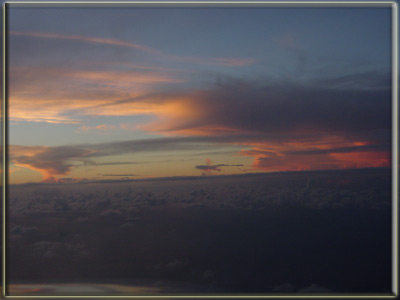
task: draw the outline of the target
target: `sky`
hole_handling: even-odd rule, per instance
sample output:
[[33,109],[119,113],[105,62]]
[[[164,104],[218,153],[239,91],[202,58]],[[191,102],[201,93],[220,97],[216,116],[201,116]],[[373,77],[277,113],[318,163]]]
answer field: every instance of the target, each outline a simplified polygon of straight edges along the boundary
[[221,175],[263,172],[336,169],[391,166],[391,9],[383,7],[334,8],[218,7],[32,7],[10,5],[8,10],[9,124],[10,183],[44,182],[70,182],[86,180],[132,179],[175,176]]

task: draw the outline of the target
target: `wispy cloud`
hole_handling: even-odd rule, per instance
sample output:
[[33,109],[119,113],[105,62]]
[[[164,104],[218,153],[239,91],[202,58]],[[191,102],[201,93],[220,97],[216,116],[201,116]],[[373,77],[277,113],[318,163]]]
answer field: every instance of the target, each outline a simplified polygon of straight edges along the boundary
[[171,60],[197,64],[211,64],[232,67],[236,67],[254,64],[255,60],[251,58],[240,58],[218,57],[210,57],[180,56],[169,54],[154,48],[140,44],[123,41],[119,40],[102,38],[90,37],[75,35],[59,34],[40,32],[24,32],[12,31],[8,34],[15,36],[21,36],[37,38],[49,39],[68,40],[104,45],[129,48],[137,50],[166,59]]
[[90,37],[75,35],[60,34],[40,32],[26,32],[10,31],[9,33],[10,35],[19,36],[31,37],[49,39],[70,40],[96,44],[116,46],[125,47],[139,50],[153,54],[160,55],[163,53],[159,51],[150,47],[145,46],[138,44],[117,40],[102,38]]
[[[11,120],[56,123],[79,123],[85,114],[94,115],[127,115],[149,113],[162,109],[163,103],[149,103],[137,101],[136,98],[153,90],[156,85],[183,82],[172,74],[166,74],[166,72],[148,71],[97,71],[81,69],[64,69],[23,67],[15,67],[10,70],[10,92],[9,99]],[[130,99],[129,103],[123,103],[117,102],[126,99]],[[111,110],[108,106],[114,106]]]
[[86,71],[82,70],[77,72],[70,72],[67,76],[78,79],[83,81],[104,82],[110,85],[112,84],[118,86],[126,85],[131,86],[133,82],[136,84],[140,84],[159,83],[166,82],[171,83],[182,82],[185,80],[174,78],[167,74],[154,71],[141,71],[139,72],[130,70],[128,71]]

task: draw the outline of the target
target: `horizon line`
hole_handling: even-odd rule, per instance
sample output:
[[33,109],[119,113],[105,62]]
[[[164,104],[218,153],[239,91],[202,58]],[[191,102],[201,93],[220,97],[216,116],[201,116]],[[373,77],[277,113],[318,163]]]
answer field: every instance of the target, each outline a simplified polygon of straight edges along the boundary
[[390,170],[393,168],[391,166],[387,167],[372,167],[352,168],[330,169],[301,170],[270,171],[246,173],[229,174],[197,175],[168,176],[160,177],[138,178],[114,179],[106,179],[80,180],[69,182],[46,182],[40,181],[36,182],[14,183],[13,184],[9,183],[8,186],[21,186],[54,185],[82,184],[99,183],[112,183],[131,182],[154,181],[193,180],[215,178],[237,177],[246,176],[269,175],[289,174],[304,173],[310,173],[333,172],[352,172],[356,171],[377,170]]

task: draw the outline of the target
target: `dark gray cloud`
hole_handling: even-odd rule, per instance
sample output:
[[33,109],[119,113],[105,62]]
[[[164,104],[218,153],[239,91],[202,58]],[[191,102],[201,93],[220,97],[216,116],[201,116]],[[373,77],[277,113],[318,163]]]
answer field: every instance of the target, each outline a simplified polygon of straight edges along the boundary
[[206,162],[208,164],[204,165],[196,165],[195,168],[203,171],[202,174],[203,176],[210,175],[215,171],[217,172],[221,172],[221,167],[240,167],[244,165],[240,164],[231,165],[227,164],[212,164],[211,160],[207,159]]
[[[186,129],[195,129],[203,126],[229,128],[242,132],[247,132],[277,135],[286,134],[347,134],[355,134],[360,131],[379,129],[389,129],[391,125],[391,88],[371,90],[367,90],[360,88],[350,88],[334,89],[323,86],[302,86],[292,83],[284,82],[276,84],[271,84],[263,82],[249,82],[243,81],[238,84],[237,80],[228,81],[223,84],[219,84],[213,89],[196,93],[192,96],[193,106],[201,112],[199,119],[189,119],[177,122],[172,121],[164,127],[166,131],[176,131]],[[358,80],[366,80],[360,74]]]
[[209,135],[232,133],[251,135],[263,135],[267,139],[290,139],[294,136],[307,136],[314,137],[328,134],[352,136],[365,135],[365,131],[370,131],[391,128],[391,99],[390,74],[378,71],[370,71],[333,77],[324,77],[311,80],[312,84],[304,85],[288,80],[275,80],[270,78],[244,79],[221,75],[217,75],[214,84],[208,88],[189,92],[185,91],[170,90],[144,95],[134,98],[128,98],[102,105],[112,106],[131,103],[165,104],[174,99],[185,99],[183,104],[197,113],[180,118],[166,118],[154,124],[149,124],[145,129],[161,132],[195,132],[200,130]]
[[30,166],[35,169],[42,170],[49,176],[57,174],[66,174],[73,165],[69,160],[73,158],[82,158],[90,154],[90,150],[88,149],[72,146],[49,147],[33,146],[29,147],[25,146],[10,146],[10,157],[12,162],[22,165]]
[[243,167],[243,165],[230,165],[222,164],[218,164],[216,165],[197,165],[196,168],[197,169],[203,170],[208,169],[213,169],[215,170],[220,167]]
[[196,165],[196,167],[194,168],[206,171],[216,171],[220,172],[222,170],[215,165]]

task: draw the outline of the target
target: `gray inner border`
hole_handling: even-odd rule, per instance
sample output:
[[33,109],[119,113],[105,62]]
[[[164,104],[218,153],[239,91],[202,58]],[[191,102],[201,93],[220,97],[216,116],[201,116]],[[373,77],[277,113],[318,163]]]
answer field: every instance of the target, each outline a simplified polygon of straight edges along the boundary
[[[2,178],[2,244],[3,249],[2,256],[2,296],[6,299],[23,299],[27,298],[38,299],[67,299],[71,298],[90,299],[101,299],[108,298],[112,299],[151,298],[256,298],[335,298],[339,297],[346,298],[397,298],[398,294],[398,7],[396,1],[325,1],[321,2],[315,1],[137,1],[133,2],[127,1],[104,2],[86,1],[64,1],[52,2],[40,1],[32,2],[20,1],[16,2],[6,1],[3,5],[3,41],[3,53],[2,57],[3,67],[2,74],[3,78],[2,83],[3,87],[2,98]],[[6,143],[8,139],[7,120],[7,68],[6,38],[7,32],[6,8],[10,5],[17,7],[77,7],[84,6],[111,7],[116,5],[120,7],[128,6],[141,7],[256,7],[382,7],[392,7],[392,294],[326,294],[322,295],[310,294],[281,295],[277,294],[259,295],[249,294],[237,295],[231,294],[205,295],[163,295],[109,296],[36,296],[10,296],[7,291],[6,270],[6,195],[8,168],[8,151]]]

